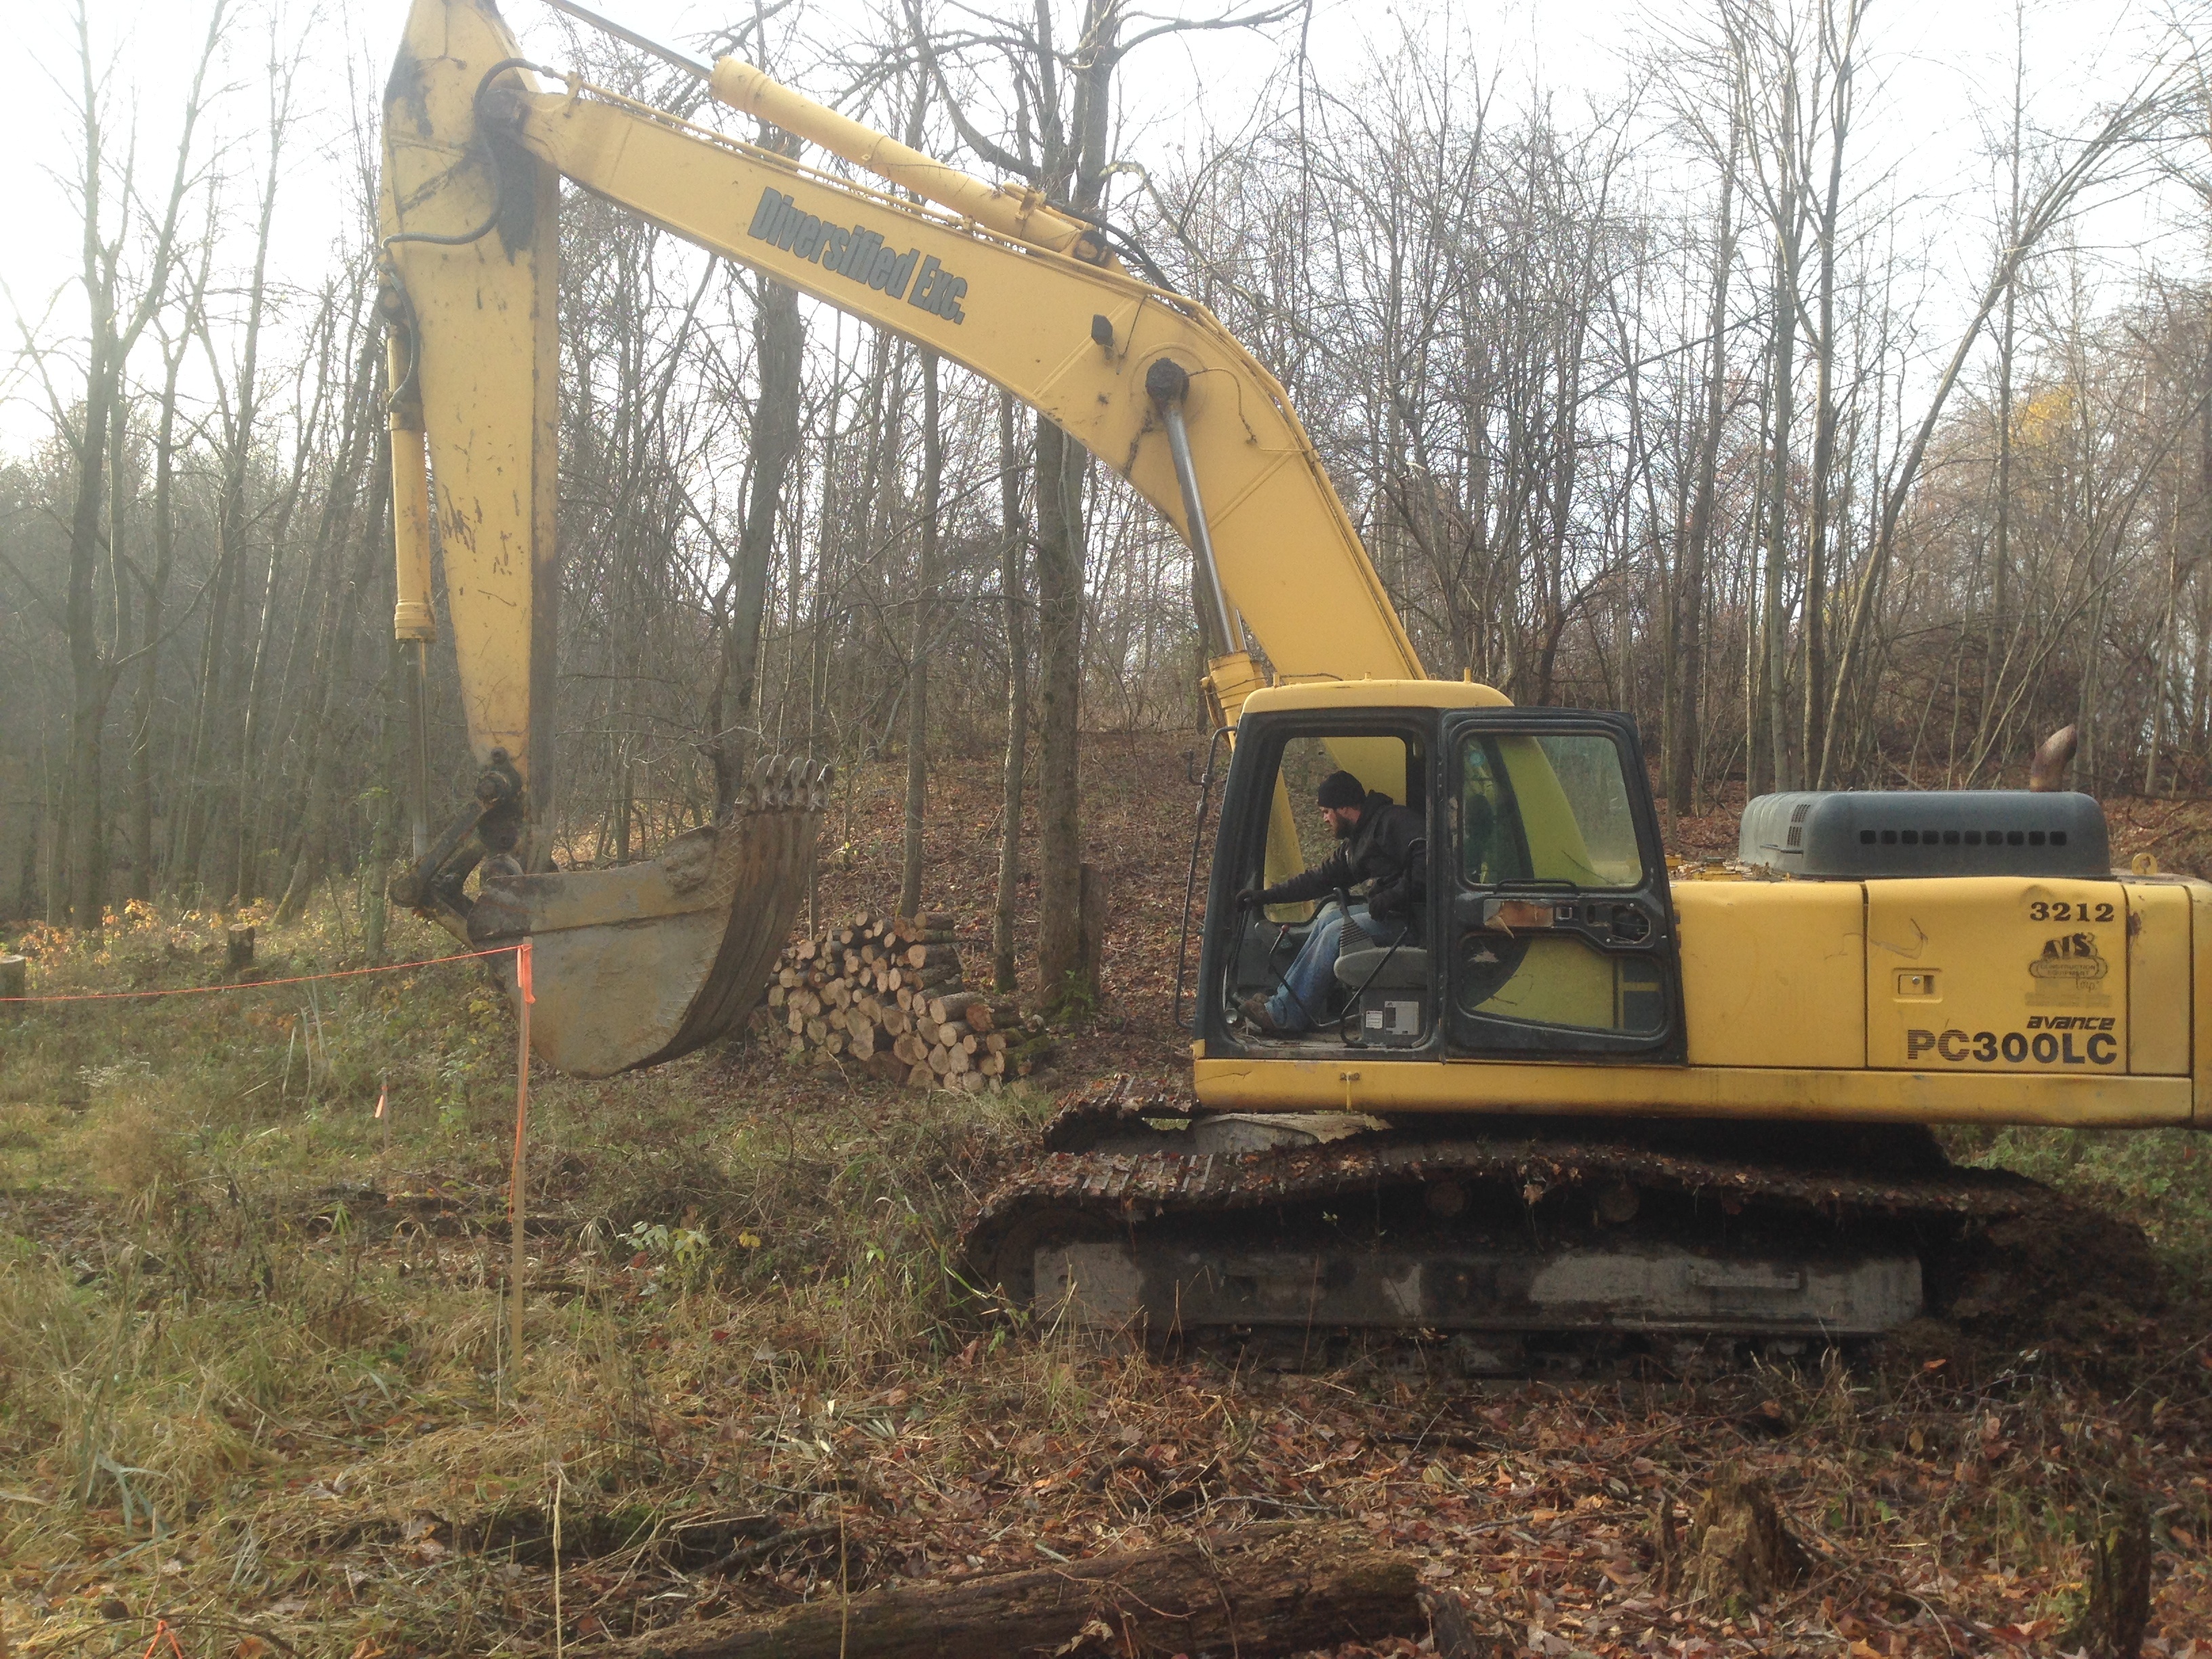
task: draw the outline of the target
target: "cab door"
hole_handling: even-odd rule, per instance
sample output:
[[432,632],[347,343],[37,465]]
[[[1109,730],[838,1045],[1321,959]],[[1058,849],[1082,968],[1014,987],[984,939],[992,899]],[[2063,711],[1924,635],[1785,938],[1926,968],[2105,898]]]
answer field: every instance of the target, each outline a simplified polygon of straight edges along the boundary
[[1548,1055],[1680,1060],[1685,1048],[1675,926],[1655,810],[1633,724],[1623,716],[1565,710],[1492,709],[1451,715],[1443,729],[1449,845],[1445,950],[1447,1049],[1456,1055],[1528,1060]]

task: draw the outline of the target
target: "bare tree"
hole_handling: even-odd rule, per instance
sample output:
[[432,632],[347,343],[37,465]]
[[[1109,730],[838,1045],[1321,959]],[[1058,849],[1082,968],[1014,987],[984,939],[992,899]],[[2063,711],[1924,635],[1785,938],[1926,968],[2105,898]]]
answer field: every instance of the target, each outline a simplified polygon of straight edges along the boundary
[[[1151,40],[1194,29],[1264,28],[1293,13],[1293,5],[1234,9],[1208,20],[1165,20],[1123,33],[1132,15],[1127,0],[1085,0],[1072,43],[1060,45],[1050,0],[1038,0],[1030,17],[992,18],[984,29],[941,40],[933,36],[914,0],[907,0],[914,43],[963,142],[976,155],[1088,217],[1099,216],[1113,168],[1109,148],[1115,75],[1131,52]],[[1041,723],[1039,770],[1040,905],[1038,975],[1046,996],[1081,1000],[1094,994],[1085,977],[1079,757],[1083,653],[1085,453],[1052,422],[1039,420],[1033,441]],[[1003,58],[1014,76],[1016,102],[1012,144],[986,136],[952,90],[942,59],[985,52]]]
[[929,665],[938,620],[939,539],[944,459],[939,400],[939,358],[934,350],[921,352],[923,399],[921,531],[918,567],[914,587],[907,695],[907,769],[900,914],[913,916],[921,911],[925,873],[923,834],[927,806]]
[[[104,806],[103,740],[110,697],[131,655],[125,652],[120,596],[125,592],[111,535],[102,536],[101,507],[109,499],[112,431],[122,421],[127,361],[145,330],[167,303],[179,250],[179,227],[192,177],[193,138],[210,98],[206,76],[222,41],[224,0],[215,4],[184,109],[181,137],[165,205],[149,225],[134,220],[135,154],[126,152],[118,167],[109,149],[107,84],[95,69],[86,6],[79,0],[74,14],[80,71],[76,108],[82,138],[76,192],[82,230],[81,272],[89,317],[82,399],[74,416],[56,403],[55,423],[66,435],[75,465],[75,501],[70,513],[66,624],[72,692],[66,835],[70,915],[80,927],[100,928],[106,900],[107,832]],[[126,248],[143,233],[149,245],[136,295],[126,295],[122,263]],[[99,576],[104,554],[108,566],[107,605],[102,605]],[[112,185],[115,202],[110,220],[107,193]]]
[[997,398],[1000,532],[1000,584],[1006,645],[1006,732],[1002,774],[1001,833],[994,916],[994,984],[1001,993],[1012,993],[1017,988],[1016,915],[1018,900],[1024,785],[1029,722],[1025,572],[1027,538],[1022,501],[1017,408],[1012,395],[1001,392]]

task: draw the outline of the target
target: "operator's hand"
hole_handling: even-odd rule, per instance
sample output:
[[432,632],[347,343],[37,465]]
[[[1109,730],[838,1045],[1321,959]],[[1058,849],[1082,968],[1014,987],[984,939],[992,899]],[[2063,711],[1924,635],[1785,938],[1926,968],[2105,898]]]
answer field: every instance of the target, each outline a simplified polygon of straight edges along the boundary
[[1237,892],[1234,901],[1235,907],[1239,913],[1260,908],[1265,902],[1261,890],[1255,886],[1249,886]]

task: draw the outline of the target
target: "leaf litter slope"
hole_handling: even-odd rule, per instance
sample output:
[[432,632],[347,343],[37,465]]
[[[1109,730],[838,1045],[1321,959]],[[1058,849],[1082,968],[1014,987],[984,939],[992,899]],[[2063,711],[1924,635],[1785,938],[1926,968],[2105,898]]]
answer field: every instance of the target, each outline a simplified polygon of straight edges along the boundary
[[[451,969],[328,995],[185,1000],[117,1019],[50,1010],[0,1028],[0,1593],[17,1653],[138,1652],[166,1616],[189,1654],[545,1652],[567,1646],[908,1578],[944,1579],[1134,1547],[1261,1520],[1344,1517],[1410,1553],[1525,1654],[2054,1652],[2084,1597],[2089,1535],[2118,1492],[2142,1490],[2155,1518],[2154,1652],[2181,1655],[2212,1620],[2205,1548],[2212,1321],[2192,1288],[2205,1255],[2208,1164],[2182,1137],[2009,1136],[1966,1151],[2060,1179],[2148,1222],[2172,1293],[2079,1297],[2028,1331],[1914,1327],[1869,1359],[1603,1384],[1470,1384],[1402,1346],[1290,1375],[1206,1357],[1165,1361],[979,1319],[945,1271],[960,1220],[1051,1107],[1042,1090],[957,1099],[860,1084],[735,1048],[605,1084],[535,1080],[530,1354],[518,1389],[501,1359],[501,1156],[512,1106],[511,1027],[480,978]],[[1164,1015],[1190,819],[1179,743],[1117,738],[1091,751],[1085,827],[1116,904],[1101,1014],[1069,1043],[1054,1087],[1109,1068],[1175,1071],[1179,1041]],[[1670,1597],[1652,1569],[1658,1506],[1680,1518],[1723,1464],[1765,1478],[1814,1564],[1808,1578],[1760,1608]],[[95,954],[59,936],[31,937],[42,982],[85,988],[206,982],[221,960],[216,919],[146,913],[118,924]],[[980,935],[995,881],[996,768],[941,767],[929,827],[933,899]],[[901,796],[893,768],[863,769],[824,862],[824,914],[881,904],[896,883]],[[296,972],[348,960],[343,915],[336,909],[264,946]],[[373,1103],[384,1086],[394,1103],[389,1148]]]

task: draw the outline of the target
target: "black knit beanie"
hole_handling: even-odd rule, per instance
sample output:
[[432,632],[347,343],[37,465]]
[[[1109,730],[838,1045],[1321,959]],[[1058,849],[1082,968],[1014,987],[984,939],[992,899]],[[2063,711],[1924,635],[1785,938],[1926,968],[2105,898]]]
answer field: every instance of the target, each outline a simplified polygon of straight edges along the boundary
[[1327,776],[1320,784],[1317,793],[1318,805],[1323,808],[1358,807],[1364,805],[1367,792],[1361,781],[1348,771],[1338,770]]

